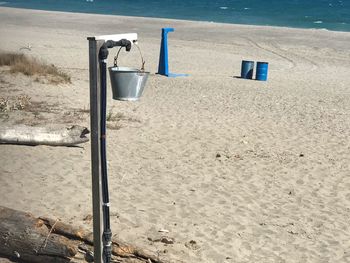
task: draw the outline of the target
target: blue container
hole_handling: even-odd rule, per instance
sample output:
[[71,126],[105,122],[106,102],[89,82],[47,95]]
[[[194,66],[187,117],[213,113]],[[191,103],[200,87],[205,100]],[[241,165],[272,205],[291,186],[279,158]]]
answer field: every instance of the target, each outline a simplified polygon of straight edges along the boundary
[[248,61],[244,60],[242,61],[241,70],[241,78],[248,79],[252,79],[253,75],[254,63],[254,61]]
[[256,73],[256,80],[262,81],[266,81],[267,80],[268,72],[268,63],[266,62],[257,62]]

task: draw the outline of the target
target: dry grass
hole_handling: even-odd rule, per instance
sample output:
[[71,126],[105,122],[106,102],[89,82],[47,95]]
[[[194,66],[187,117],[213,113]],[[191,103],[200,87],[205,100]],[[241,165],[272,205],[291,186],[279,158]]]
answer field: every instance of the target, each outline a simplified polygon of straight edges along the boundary
[[0,53],[0,66],[9,66],[12,73],[23,73],[24,75],[31,76],[38,75],[47,77],[50,82],[55,84],[62,83],[71,83],[71,77],[67,74],[61,71],[55,66],[53,64],[49,65],[38,61],[37,59],[29,57],[23,54],[13,53]]
[[132,117],[128,117],[124,114],[119,112],[117,113],[113,113],[111,110],[109,113],[108,111],[106,118],[107,122],[116,122],[123,121],[132,122],[136,122],[140,123],[142,122],[138,119]]
[[31,105],[31,99],[29,96],[25,95],[21,95],[10,99],[11,98],[6,98],[0,97],[0,112],[7,112],[19,110],[24,110],[28,109],[29,105]]
[[121,113],[118,113],[114,114],[111,110],[109,113],[108,111],[106,118],[107,122],[113,122],[122,120],[124,117],[125,116]]
[[107,123],[107,128],[111,130],[120,130],[123,126],[119,123]]
[[106,118],[107,124],[107,128],[114,130],[118,130],[122,128],[123,126],[122,122],[123,123],[128,122],[140,123],[142,122],[138,119],[130,117],[128,117],[124,114],[119,112],[117,113],[113,113],[112,110],[108,112]]
[[108,111],[106,118],[107,124],[107,128],[108,128],[112,130],[118,130],[122,128],[122,126],[119,122],[123,116],[121,113],[114,114],[111,110],[109,113]]

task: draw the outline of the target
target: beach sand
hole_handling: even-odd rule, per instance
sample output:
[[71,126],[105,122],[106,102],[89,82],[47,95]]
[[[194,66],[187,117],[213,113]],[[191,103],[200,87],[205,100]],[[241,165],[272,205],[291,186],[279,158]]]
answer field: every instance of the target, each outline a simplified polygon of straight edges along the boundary
[[[44,126],[54,124],[68,125],[77,124],[89,127],[88,36],[136,32],[146,61],[146,69],[152,71],[144,95],[139,102],[112,101],[109,89],[108,110],[114,117],[108,122],[107,141],[112,231],[118,238],[151,251],[168,260],[197,263],[202,262],[350,262],[350,142],[350,33],[321,30],[264,27],[144,18],[51,12],[4,8],[0,8],[0,50],[21,52],[54,64],[72,76],[72,84],[43,84],[21,75],[10,75],[1,70],[0,97],[29,96],[37,108],[31,112],[19,111],[1,115],[0,125],[23,124]],[[0,145],[0,205],[60,219],[66,222],[92,229],[92,222],[84,219],[92,213],[90,155],[90,142],[77,147],[67,147]],[[169,34],[169,71],[176,73],[188,73],[188,77],[172,78],[156,75],[158,64],[161,27],[175,27],[175,32]],[[242,59],[269,62],[268,82],[238,79]],[[140,60],[137,50],[133,49],[130,53],[121,53],[120,64],[127,66],[139,66]],[[175,240],[174,245],[151,241],[164,235]],[[111,65],[116,51],[111,50],[109,60]],[[164,228],[170,233],[160,233]],[[31,50],[21,48],[30,45]]]

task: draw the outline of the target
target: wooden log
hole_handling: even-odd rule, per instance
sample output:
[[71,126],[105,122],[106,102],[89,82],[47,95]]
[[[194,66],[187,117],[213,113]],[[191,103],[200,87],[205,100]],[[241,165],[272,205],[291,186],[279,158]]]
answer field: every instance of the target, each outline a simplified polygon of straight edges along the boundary
[[0,207],[0,254],[6,257],[23,261],[24,262],[69,262],[72,257],[78,252],[69,239],[68,239],[63,236],[53,235],[49,235],[49,230],[46,226],[43,221],[30,214],[15,210],[3,207]]
[[[75,227],[56,220],[44,217],[35,217],[29,213],[24,212],[0,206],[0,256],[16,260],[21,262],[36,263],[46,262],[46,263],[87,262],[93,262],[93,240],[92,233],[81,228]],[[112,244],[112,251],[114,262],[127,263],[139,263],[143,262],[162,263],[167,263],[156,256],[141,249],[124,243],[114,238]]]
[[[79,228],[72,226],[66,224],[61,222],[55,223],[56,222],[52,219],[44,217],[39,217],[50,229],[55,224],[53,233],[61,234],[72,239],[75,239],[83,241],[88,245],[93,245],[93,233],[85,230],[83,228]],[[112,254],[118,257],[135,257],[146,260],[147,263],[149,259],[152,263],[166,263],[163,261],[143,250],[135,247],[119,240],[112,238]]]
[[34,127],[22,125],[20,126],[4,127],[0,127],[0,143],[14,144],[35,145],[65,146],[71,146],[82,143],[86,142],[89,140],[86,136],[90,131],[85,127],[74,125],[66,128]]
[[80,240],[90,245],[93,245],[93,233],[82,228],[76,227],[66,224],[62,222],[57,222],[57,221],[50,218],[44,217],[39,217],[49,229],[53,229],[53,233],[55,233],[68,237],[72,239]]

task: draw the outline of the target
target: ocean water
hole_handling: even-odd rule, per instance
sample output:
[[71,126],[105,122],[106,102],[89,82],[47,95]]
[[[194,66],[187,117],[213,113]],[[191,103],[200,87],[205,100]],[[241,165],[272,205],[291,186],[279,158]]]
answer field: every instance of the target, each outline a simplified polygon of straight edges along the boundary
[[132,16],[153,17],[190,20],[207,21],[240,24],[263,25],[305,28],[325,29],[339,31],[350,31],[350,0],[215,0],[116,0],[8,0],[6,1],[0,1],[0,6],[46,10],[89,13],[108,14]]

